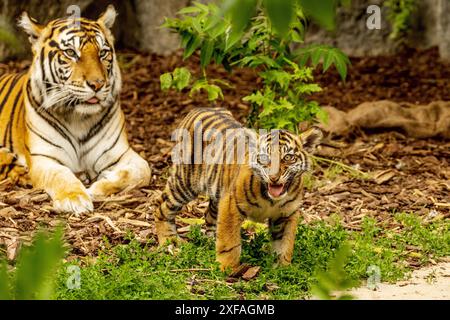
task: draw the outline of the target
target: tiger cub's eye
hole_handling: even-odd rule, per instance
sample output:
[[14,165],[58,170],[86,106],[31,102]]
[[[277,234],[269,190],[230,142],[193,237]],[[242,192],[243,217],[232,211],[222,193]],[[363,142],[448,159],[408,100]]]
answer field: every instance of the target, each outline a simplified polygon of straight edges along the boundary
[[294,162],[296,159],[295,155],[291,154],[286,154],[283,158],[284,161],[290,163],[290,162]]
[[76,52],[72,49],[68,49],[63,52],[69,57],[73,58],[77,57],[77,56]]
[[262,154],[264,153],[257,155],[257,160],[259,164],[264,165],[269,165],[270,163],[270,158],[268,154]]

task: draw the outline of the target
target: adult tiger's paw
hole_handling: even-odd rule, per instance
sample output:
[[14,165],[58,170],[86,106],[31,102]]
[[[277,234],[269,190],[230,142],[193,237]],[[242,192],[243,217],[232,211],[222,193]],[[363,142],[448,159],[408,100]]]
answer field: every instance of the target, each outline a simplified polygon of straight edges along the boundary
[[130,174],[129,170],[119,170],[117,171],[111,171],[104,173],[102,178],[94,183],[89,187],[87,191],[92,199],[99,199],[103,197],[108,196],[112,194],[117,193],[127,188],[135,187],[131,181],[130,183]]
[[19,186],[26,187],[32,186],[31,181],[29,177],[27,168],[23,166],[20,166],[16,165],[8,174],[8,176],[14,184],[18,184]]
[[90,197],[87,193],[80,190],[80,191],[59,192],[56,196],[53,201],[53,206],[56,211],[60,212],[69,213],[73,213],[79,215],[84,213],[93,212],[94,208],[93,203]]
[[103,180],[97,181],[91,185],[91,186],[87,191],[91,198],[94,199],[100,199],[103,197],[122,191],[122,186],[117,183],[104,179]]

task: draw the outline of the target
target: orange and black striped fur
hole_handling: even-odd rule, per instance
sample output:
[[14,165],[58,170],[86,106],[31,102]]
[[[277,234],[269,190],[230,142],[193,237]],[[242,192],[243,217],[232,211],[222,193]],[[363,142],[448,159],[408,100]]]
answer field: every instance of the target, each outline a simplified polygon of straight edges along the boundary
[[[0,77],[0,179],[8,177],[18,181],[27,167],[31,183],[34,187],[43,189],[52,197],[54,207],[57,211],[77,214],[93,210],[93,198],[110,194],[129,187],[149,184],[150,170],[148,163],[129,147],[125,130],[124,115],[120,107],[119,96],[121,88],[121,77],[113,45],[114,40],[110,30],[116,17],[116,10],[111,5],[98,20],[64,18],[51,21],[46,25],[40,25],[23,12],[18,24],[28,33],[32,45],[33,59],[30,69],[23,74],[7,74]],[[75,176],[82,172],[94,183],[88,188]]]
[[[310,161],[308,153],[312,152],[322,137],[321,131],[314,127],[298,136],[284,130],[277,130],[263,134],[247,129],[234,119],[229,111],[219,108],[205,108],[192,110],[181,123],[175,135],[177,143],[171,156],[174,161],[173,171],[159,200],[160,204],[154,213],[159,243],[163,244],[166,240],[176,237],[175,216],[183,205],[200,195],[207,195],[211,201],[205,219],[208,226],[216,224],[216,247],[217,257],[222,269],[239,266],[241,248],[241,224],[245,218],[260,222],[268,221],[273,241],[273,250],[277,253],[280,264],[289,264],[292,256],[302,189],[302,174],[310,169]],[[246,147],[240,149],[238,141],[246,141]]]

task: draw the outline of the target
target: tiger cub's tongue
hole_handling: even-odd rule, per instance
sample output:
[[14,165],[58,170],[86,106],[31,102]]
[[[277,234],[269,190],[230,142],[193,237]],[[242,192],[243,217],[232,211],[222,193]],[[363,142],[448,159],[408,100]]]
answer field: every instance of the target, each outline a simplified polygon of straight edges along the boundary
[[282,184],[269,184],[268,189],[269,192],[271,196],[275,197],[279,197],[284,191],[284,185]]

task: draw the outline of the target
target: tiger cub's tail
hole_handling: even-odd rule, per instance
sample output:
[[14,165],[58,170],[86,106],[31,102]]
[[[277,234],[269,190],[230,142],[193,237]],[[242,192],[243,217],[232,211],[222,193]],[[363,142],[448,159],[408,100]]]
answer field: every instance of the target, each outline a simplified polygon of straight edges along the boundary
[[17,184],[21,186],[31,186],[29,179],[28,173],[28,169],[17,162],[17,158],[15,154],[13,154],[10,150],[6,148],[0,147],[0,182],[8,178],[9,178],[12,183]]

